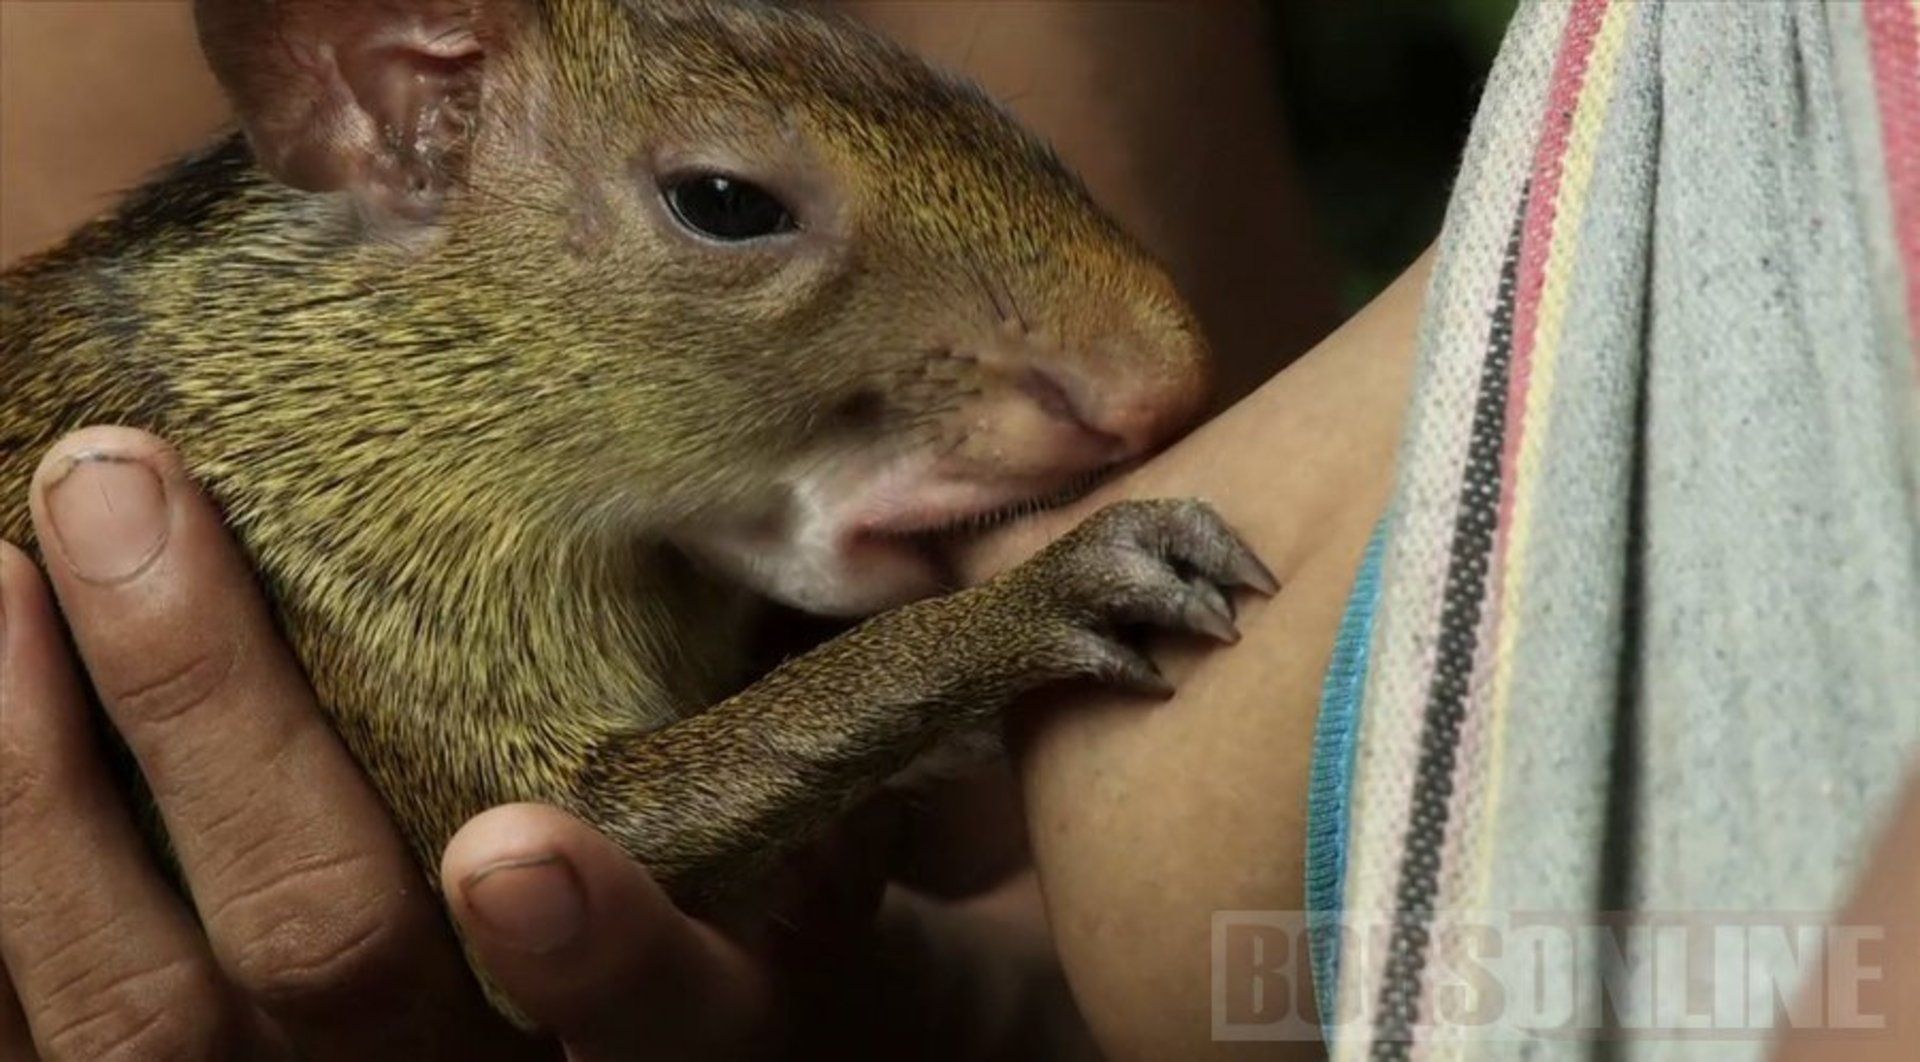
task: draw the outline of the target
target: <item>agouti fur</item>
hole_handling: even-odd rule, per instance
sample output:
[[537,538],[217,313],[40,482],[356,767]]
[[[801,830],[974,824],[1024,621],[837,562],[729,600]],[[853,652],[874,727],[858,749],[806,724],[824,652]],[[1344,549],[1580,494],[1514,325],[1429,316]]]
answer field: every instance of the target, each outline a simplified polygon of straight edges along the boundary
[[[1205,506],[1174,501],[1113,507],[1024,566],[984,586],[895,607],[940,587],[918,535],[1040,500],[1160,444],[1200,407],[1204,346],[1167,277],[1102,215],[1058,161],[979,94],[861,31],[808,13],[749,4],[571,0],[201,1],[202,40],[246,127],[138,191],[116,212],[5,275],[0,291],[0,534],[32,546],[26,491],[34,465],[57,436],[91,422],[151,429],[177,446],[255,561],[322,702],[428,867],[463,820],[502,801],[541,800],[575,811],[619,840],[688,903],[723,895],[937,741],[985,723],[1018,692],[1074,675],[1155,686],[1149,665],[1110,636],[1115,624],[1144,623],[1222,633],[1222,587],[1268,578]],[[793,210],[795,230],[729,245],[686,232],[659,192],[674,168],[721,171],[770,189]],[[753,590],[825,613],[883,613],[737,693]]]

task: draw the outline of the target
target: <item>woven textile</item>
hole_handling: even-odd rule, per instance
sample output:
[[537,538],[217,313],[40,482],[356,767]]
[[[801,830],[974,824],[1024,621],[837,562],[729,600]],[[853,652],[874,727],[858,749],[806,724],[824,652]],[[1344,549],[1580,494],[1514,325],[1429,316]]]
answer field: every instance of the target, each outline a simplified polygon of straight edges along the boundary
[[1349,922],[1392,927],[1365,963],[1343,954],[1323,994],[1352,1020],[1333,1022],[1338,1058],[1761,1058],[1765,1040],[1607,1035],[1662,999],[1632,999],[1632,981],[1602,1009],[1597,986],[1646,957],[1568,953],[1552,958],[1584,992],[1573,1035],[1439,1020],[1432,972],[1448,965],[1449,923],[1471,916],[1827,912],[1843,898],[1920,745],[1920,0],[1853,3],[1548,0],[1522,5],[1491,77],[1460,173],[1423,322],[1419,366],[1386,540],[1354,744],[1338,890]]

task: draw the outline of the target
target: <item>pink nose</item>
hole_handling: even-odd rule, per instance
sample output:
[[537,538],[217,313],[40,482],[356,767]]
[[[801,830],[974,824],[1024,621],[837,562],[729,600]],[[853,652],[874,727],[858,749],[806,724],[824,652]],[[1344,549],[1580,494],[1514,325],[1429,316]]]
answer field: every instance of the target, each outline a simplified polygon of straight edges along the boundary
[[1109,456],[1108,460],[1117,459],[1127,450],[1127,443],[1123,436],[1102,429],[1091,423],[1082,408],[1080,400],[1054,374],[1039,368],[1031,368],[1021,375],[1016,386],[1049,418],[1084,436],[1083,443],[1091,449]]
[[1047,416],[1097,439],[1109,461],[1122,461],[1148,453],[1169,440],[1196,417],[1205,403],[1207,380],[1202,358],[1173,360],[1158,372],[1142,373],[1105,369],[1115,378],[1095,381],[1077,367],[1062,365],[1030,368],[1021,380],[1021,388]]
[[964,475],[1052,478],[1093,471],[1143,456],[1169,441],[1202,410],[1208,384],[1206,348],[1191,328],[1161,328],[1076,344],[1055,344],[1026,335],[998,337],[975,355],[980,390],[958,413],[959,438],[945,454],[949,465]]

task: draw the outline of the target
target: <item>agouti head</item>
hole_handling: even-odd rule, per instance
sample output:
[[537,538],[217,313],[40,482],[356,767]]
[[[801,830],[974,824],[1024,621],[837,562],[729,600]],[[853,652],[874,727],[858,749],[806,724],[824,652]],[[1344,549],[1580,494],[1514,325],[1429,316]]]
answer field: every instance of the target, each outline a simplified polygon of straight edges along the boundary
[[[871,612],[936,588],[927,537],[1059,494],[1164,442],[1201,408],[1206,356],[1194,319],[1162,272],[1104,216],[1053,155],[981,95],[865,32],[813,14],[753,3],[568,0],[199,0],[202,41],[265,170],[315,197],[295,212],[352,276],[352,289],[381,294],[382,326],[346,325],[279,375],[306,390],[315,358],[333,358],[358,400],[312,411],[305,438],[406,439],[410,467],[435,469],[439,505],[518,509],[600,532],[669,539],[773,597],[826,614]],[[193,387],[209,402],[226,385],[209,377]]]

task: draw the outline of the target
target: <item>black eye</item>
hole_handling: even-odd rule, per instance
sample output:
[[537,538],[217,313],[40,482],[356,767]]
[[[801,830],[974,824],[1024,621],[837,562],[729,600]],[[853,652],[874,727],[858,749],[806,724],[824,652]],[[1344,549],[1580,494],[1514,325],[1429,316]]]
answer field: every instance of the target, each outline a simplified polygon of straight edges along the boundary
[[676,220],[686,228],[700,235],[720,241],[740,242],[790,231],[797,227],[792,214],[776,197],[758,186],[724,175],[708,173],[669,178],[662,187],[665,199]]

